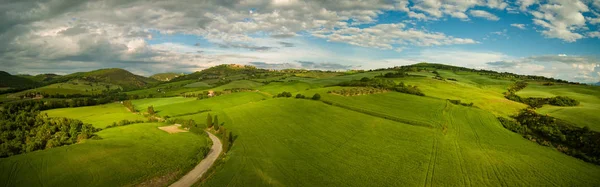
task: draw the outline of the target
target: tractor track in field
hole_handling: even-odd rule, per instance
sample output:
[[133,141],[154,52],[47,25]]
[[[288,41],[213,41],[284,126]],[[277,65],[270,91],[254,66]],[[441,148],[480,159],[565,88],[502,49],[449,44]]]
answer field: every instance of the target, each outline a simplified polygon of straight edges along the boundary
[[185,175],[177,181],[168,187],[187,187],[191,186],[199,180],[214,163],[218,158],[222,151],[222,144],[218,137],[206,131],[213,143],[209,152],[205,158],[195,167]]
[[[501,185],[508,186],[506,183],[506,181],[500,179],[499,174],[498,168],[497,167],[494,163],[490,162],[491,157],[488,154],[484,149],[482,145],[481,146],[480,138],[476,130],[471,126],[470,127],[474,134],[476,139],[476,142],[482,153],[486,158],[486,159],[491,166],[493,172],[495,177]],[[483,121],[481,121],[481,118],[477,118],[482,125],[483,123]]]
[[428,166],[427,173],[425,180],[424,186],[427,187],[429,183],[429,186],[433,186],[433,178],[435,171],[435,163],[437,158],[438,146],[438,142],[437,135],[433,135],[435,136],[433,142],[432,150],[432,154],[430,157]]

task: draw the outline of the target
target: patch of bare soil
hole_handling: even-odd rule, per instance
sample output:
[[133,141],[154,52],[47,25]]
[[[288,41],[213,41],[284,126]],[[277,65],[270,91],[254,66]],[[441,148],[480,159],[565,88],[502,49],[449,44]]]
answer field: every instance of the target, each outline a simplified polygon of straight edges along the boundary
[[181,129],[179,129],[180,125],[176,124],[174,124],[174,125],[158,127],[160,129],[169,133],[170,134],[178,133],[183,132],[188,132],[188,131]]

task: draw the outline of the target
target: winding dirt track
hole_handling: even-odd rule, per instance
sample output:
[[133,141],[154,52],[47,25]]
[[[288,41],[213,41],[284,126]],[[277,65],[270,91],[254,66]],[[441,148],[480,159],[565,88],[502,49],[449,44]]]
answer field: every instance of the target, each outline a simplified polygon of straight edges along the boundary
[[187,187],[191,186],[201,178],[204,173],[211,167],[221,153],[222,151],[222,144],[220,140],[214,135],[208,132],[206,132],[209,136],[213,143],[213,144],[207,156],[192,170],[180,179],[174,183],[169,186],[172,187]]

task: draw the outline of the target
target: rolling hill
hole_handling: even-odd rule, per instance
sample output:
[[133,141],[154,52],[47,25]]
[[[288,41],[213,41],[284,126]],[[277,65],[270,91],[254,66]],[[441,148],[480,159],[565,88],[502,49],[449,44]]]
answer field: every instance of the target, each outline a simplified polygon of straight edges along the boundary
[[[568,130],[574,132],[583,129],[576,139],[587,142],[585,138],[600,132],[597,115],[600,111],[600,88],[545,77],[520,75],[436,64],[421,63],[415,65],[349,73],[323,72],[268,71],[245,66],[223,65],[180,77],[161,84],[146,83],[147,88],[126,92],[132,99],[130,104],[141,113],[133,113],[118,102],[103,105],[47,110],[48,116],[74,118],[101,128],[122,120],[144,120],[146,110],[151,107],[158,117],[175,121],[135,124],[104,129],[98,132],[99,138],[87,140],[73,145],[31,152],[0,159],[0,178],[5,186],[29,186],[45,181],[50,185],[88,186],[93,184],[115,186],[148,184],[158,178],[171,181],[189,170],[200,158],[196,153],[209,144],[205,136],[189,133],[170,134],[160,131],[156,127],[192,120],[201,128],[205,128],[208,115],[218,118],[220,128],[232,133],[232,147],[195,186],[600,186],[600,164],[565,153],[565,146],[550,143],[542,136],[529,137],[509,129],[500,119],[509,118],[528,108],[527,104],[507,99],[506,92],[518,81],[526,81],[528,85],[515,93],[523,97],[544,97],[565,96],[578,100],[582,104],[575,106],[555,106],[549,105],[529,110],[570,123]],[[78,77],[59,86],[73,88],[82,85],[64,85],[79,80],[87,84],[90,80],[112,82],[109,86],[137,85],[136,81],[145,82],[116,68],[65,76]],[[393,89],[377,92],[382,84],[412,85],[424,95],[411,94]],[[242,90],[208,98],[193,95],[209,90],[219,91],[237,88]],[[548,126],[535,133],[560,132],[557,126]],[[345,84],[366,82],[372,80],[380,81],[370,87]],[[289,92],[293,97],[276,97],[283,92]],[[124,77],[127,81],[115,81],[113,77]],[[359,94],[340,94],[349,90]],[[309,99],[318,93],[321,99]],[[207,129],[224,138],[223,134]]]
[[28,88],[40,85],[38,82],[23,77],[12,75],[6,72],[2,71],[0,71],[0,88],[8,89],[9,88]]
[[65,82],[76,79],[80,79],[91,82],[98,82],[114,84],[119,86],[126,90],[138,89],[149,86],[154,83],[157,83],[158,81],[154,79],[136,75],[126,70],[117,68],[112,68],[110,69],[101,69],[93,71],[87,72],[80,72],[66,75],[59,78],[54,82]]
[[183,75],[184,74],[174,73],[158,73],[160,74],[155,74],[149,77],[159,81],[169,81],[175,78]]

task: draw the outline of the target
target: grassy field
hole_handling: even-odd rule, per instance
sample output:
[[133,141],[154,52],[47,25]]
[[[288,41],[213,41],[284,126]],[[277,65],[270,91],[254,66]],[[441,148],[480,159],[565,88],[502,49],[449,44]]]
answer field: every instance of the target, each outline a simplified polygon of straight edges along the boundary
[[600,87],[596,86],[589,86],[567,85],[561,84],[550,86],[545,86],[540,83],[536,83],[532,82],[524,89],[516,93],[523,97],[544,97],[567,96],[580,101],[580,105],[572,107],[565,107],[546,105],[536,110],[542,114],[547,114],[554,117],[565,120],[582,127],[587,125],[591,130],[600,131],[600,106]]
[[158,115],[163,116],[170,116],[170,117],[195,113],[205,110],[217,110],[225,108],[262,100],[268,98],[268,97],[263,94],[256,92],[239,92],[237,93],[227,94],[211,98],[199,100],[194,99],[189,101],[176,103],[164,105],[159,105],[162,103],[168,103],[161,99],[157,99],[152,102],[143,102],[133,101],[135,108],[143,108],[143,106],[154,105],[154,109]]
[[[452,105],[442,100],[431,100],[406,97],[405,101],[417,100],[413,103],[425,103],[432,107],[416,107],[412,104],[398,105],[393,113],[400,117],[409,117],[416,113],[423,112],[423,117],[439,123],[432,128],[423,127],[394,122],[314,101],[285,98],[280,98],[224,109],[220,119],[224,121],[227,127],[238,135],[234,146],[214,175],[199,186],[405,186],[547,186],[551,185],[564,186],[595,186],[600,184],[600,167],[576,159],[526,140],[519,136],[503,128],[492,114],[478,109]],[[432,109],[439,113],[425,113]]]
[[103,128],[113,123],[122,120],[147,120],[144,116],[132,113],[120,103],[112,103],[109,104],[94,106],[85,107],[69,108],[56,109],[44,111],[41,113],[47,113],[51,117],[66,117],[71,118],[78,119],[86,123],[91,123],[94,127]]
[[121,186],[134,185],[157,177],[166,176],[165,180],[172,181],[195,165],[200,159],[197,154],[201,148],[209,145],[208,137],[187,132],[175,134],[169,134],[156,128],[163,124],[148,123],[125,126],[103,130],[97,133],[103,139],[99,140],[88,140],[82,143],[66,146],[0,159],[0,186]]

